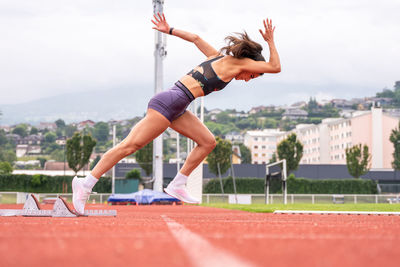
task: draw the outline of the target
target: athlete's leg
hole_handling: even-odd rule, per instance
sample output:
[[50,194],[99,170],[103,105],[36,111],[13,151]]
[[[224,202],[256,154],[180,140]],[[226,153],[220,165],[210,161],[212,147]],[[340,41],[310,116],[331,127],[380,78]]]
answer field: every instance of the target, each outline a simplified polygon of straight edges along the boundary
[[185,202],[198,204],[199,200],[190,195],[186,188],[186,183],[189,175],[204,159],[214,148],[216,144],[215,139],[211,132],[207,128],[198,118],[189,111],[187,111],[182,115],[171,123],[170,127],[178,132],[195,141],[197,145],[190,153],[181,169],[165,190],[168,194]]
[[133,153],[144,146],[155,138],[168,128],[170,121],[160,113],[152,109],[148,109],[147,115],[140,122],[135,125],[127,137],[119,144],[105,153],[90,174],[83,178],[79,178],[75,177],[72,182],[73,198],[73,204],[76,211],[81,214],[84,214],[84,207],[93,187],[100,177],[120,160],[125,157]]
[[164,117],[161,113],[152,109],[148,109],[147,115],[138,123],[135,125],[127,137],[120,143],[116,146],[105,153],[97,164],[91,172],[94,177],[99,178],[123,158],[135,152],[147,144],[158,136],[167,129],[170,124],[169,120]]
[[211,151],[215,148],[216,144],[215,137],[205,125],[190,111],[186,111],[182,116],[172,122],[170,126],[174,130],[191,139],[197,143],[197,145],[191,152],[188,156],[185,162],[180,171],[183,174],[187,176],[198,166]]

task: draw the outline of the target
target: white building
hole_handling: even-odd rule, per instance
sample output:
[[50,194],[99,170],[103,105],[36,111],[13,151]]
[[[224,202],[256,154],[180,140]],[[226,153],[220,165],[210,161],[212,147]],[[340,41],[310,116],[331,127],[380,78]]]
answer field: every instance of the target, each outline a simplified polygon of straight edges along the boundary
[[398,126],[399,118],[383,112],[380,107],[370,109],[372,111],[362,111],[354,112],[350,118],[330,118],[324,119],[319,125],[311,124],[299,124],[292,131],[286,132],[281,132],[277,130],[250,131],[246,133],[244,144],[249,147],[252,152],[252,163],[267,163],[272,156],[276,151],[277,145],[291,133],[296,133],[298,139],[303,145],[303,155],[300,164],[346,164],[346,149],[358,144],[367,145],[371,156],[371,168],[391,168],[391,164],[393,157],[394,148],[389,139],[392,130]]
[[286,133],[276,129],[265,129],[261,131],[250,131],[246,132],[244,139],[244,144],[251,150],[252,156],[252,164],[264,164],[269,162],[272,157],[273,153],[275,153],[278,140],[281,136]]
[[393,160],[393,154],[394,148],[389,139],[392,129],[396,128],[399,122],[399,119],[382,112],[382,108],[372,108],[371,111],[362,111],[354,112],[351,118],[332,118],[324,119],[321,124],[315,125],[311,124],[307,125],[299,125],[293,130],[281,136],[278,141],[279,142],[285,138],[289,133],[296,132],[298,139],[303,143],[303,156],[301,160],[301,164],[346,164],[346,149],[357,144],[368,145],[371,156],[371,168],[391,168],[391,163]]

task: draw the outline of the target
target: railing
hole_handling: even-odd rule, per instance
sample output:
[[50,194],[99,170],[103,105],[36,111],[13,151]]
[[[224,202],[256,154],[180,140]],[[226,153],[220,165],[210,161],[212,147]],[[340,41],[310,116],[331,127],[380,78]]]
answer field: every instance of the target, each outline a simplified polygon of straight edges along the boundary
[[[290,204],[300,203],[321,204],[344,203],[361,203],[400,203],[400,194],[369,195],[359,194],[343,194],[339,195],[335,194],[287,194],[287,203]],[[229,194],[203,194],[203,203],[229,203]],[[251,204],[266,204],[265,194],[247,194],[251,196]],[[282,194],[269,194],[269,204],[282,204],[284,203]]]
[[[25,202],[26,196],[29,193],[21,192],[0,192],[0,204],[20,204]],[[67,201],[72,202],[72,193],[35,193],[36,198],[41,202],[45,199],[48,198],[55,198],[59,196],[61,196],[67,200]],[[110,193],[106,194],[102,193],[92,193],[89,198],[88,202],[91,203],[103,203],[107,201],[109,196],[111,195]]]
[[[342,203],[390,203],[400,203],[400,194],[378,194],[374,195],[354,194],[344,194],[340,195],[328,194],[287,194],[287,200],[288,204],[302,203],[319,204]],[[24,203],[28,193],[20,192],[0,192],[0,204],[17,204]],[[202,199],[203,203],[229,203],[229,194],[203,194]],[[72,194],[54,193],[39,193],[35,195],[41,203],[46,198],[53,198],[61,196],[67,199],[67,201],[72,201]],[[89,198],[89,203],[105,203],[111,194],[97,193],[92,193]],[[238,194],[238,196],[248,196],[251,200],[251,204],[265,204],[265,194]],[[283,204],[283,198],[282,194],[269,194],[269,204]]]

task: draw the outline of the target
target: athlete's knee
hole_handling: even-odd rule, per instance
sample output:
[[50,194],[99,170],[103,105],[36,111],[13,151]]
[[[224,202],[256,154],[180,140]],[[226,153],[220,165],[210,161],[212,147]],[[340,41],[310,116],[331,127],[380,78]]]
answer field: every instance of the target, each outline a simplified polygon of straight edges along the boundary
[[202,146],[206,147],[209,151],[211,151],[215,148],[216,144],[216,141],[214,136],[210,136],[203,142]]
[[146,145],[142,142],[136,141],[133,141],[129,142],[123,142],[120,144],[120,148],[126,156],[133,154],[135,152],[140,149],[144,147]]

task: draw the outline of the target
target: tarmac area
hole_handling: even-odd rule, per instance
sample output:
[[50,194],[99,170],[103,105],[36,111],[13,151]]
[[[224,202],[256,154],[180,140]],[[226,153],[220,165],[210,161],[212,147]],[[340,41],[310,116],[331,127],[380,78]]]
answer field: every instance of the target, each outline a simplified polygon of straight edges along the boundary
[[[37,217],[0,217],[0,266],[136,266],[221,266],[225,267],[240,266],[342,266],[400,266],[399,254],[400,238],[400,216],[352,215],[321,215],[254,213],[190,205],[112,206],[89,204],[87,209],[116,209],[118,213],[117,217],[89,217],[67,218]],[[0,205],[0,209],[22,209],[22,205]],[[53,205],[43,205],[43,209],[51,209]]]

